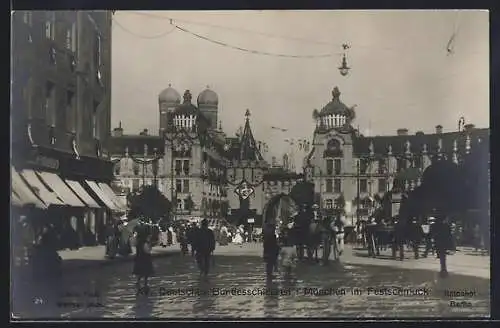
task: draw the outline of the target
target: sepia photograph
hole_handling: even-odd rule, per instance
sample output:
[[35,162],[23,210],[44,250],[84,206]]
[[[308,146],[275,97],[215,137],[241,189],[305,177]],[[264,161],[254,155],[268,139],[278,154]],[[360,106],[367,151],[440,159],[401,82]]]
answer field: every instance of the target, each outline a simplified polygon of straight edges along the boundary
[[319,319],[490,318],[490,147],[489,12],[485,10],[314,10],[169,11],[70,10],[64,11],[15,11],[11,12],[10,303],[11,320],[200,320]]

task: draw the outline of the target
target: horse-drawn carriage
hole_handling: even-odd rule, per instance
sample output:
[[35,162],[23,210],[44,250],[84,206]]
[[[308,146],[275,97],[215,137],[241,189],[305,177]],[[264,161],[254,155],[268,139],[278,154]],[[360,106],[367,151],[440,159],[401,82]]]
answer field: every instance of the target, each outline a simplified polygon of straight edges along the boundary
[[292,232],[292,243],[297,247],[297,255],[300,260],[304,258],[304,249],[307,253],[307,257],[311,260],[315,258],[318,262],[318,251],[322,248],[322,261],[326,264],[332,254],[336,261],[339,257],[341,252],[338,247],[336,235],[332,225],[332,218],[327,218],[314,208],[314,187],[313,183],[303,182],[298,184],[294,187],[289,195],[282,194],[272,197],[263,209],[263,223],[265,229],[275,229],[278,234],[278,239],[285,231]]

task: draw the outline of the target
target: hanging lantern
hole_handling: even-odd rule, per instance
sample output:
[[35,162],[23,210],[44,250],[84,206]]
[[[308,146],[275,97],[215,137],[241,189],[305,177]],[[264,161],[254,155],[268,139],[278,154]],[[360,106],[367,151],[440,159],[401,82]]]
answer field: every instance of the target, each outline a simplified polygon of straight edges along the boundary
[[343,55],[342,62],[341,66],[338,68],[340,73],[342,76],[346,76],[349,73],[350,67],[347,66],[347,62],[345,52]]

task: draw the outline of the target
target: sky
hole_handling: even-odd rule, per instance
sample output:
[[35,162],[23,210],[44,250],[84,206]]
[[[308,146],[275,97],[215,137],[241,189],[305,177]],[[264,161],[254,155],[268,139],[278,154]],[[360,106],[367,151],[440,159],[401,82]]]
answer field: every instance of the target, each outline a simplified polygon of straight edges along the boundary
[[[439,123],[447,131],[457,131],[459,117],[479,127],[489,127],[489,20],[487,11],[432,11],[119,11],[115,12],[112,33],[112,126],[116,127],[120,121],[126,134],[135,134],[146,128],[153,134],[157,134],[159,113],[158,94],[170,84],[182,95],[186,89],[191,90],[194,102],[198,94],[208,86],[219,95],[219,119],[225,132],[232,137],[238,127],[244,124],[246,108],[251,112],[251,122],[255,138],[267,142],[269,149],[266,158],[279,157],[289,148],[284,139],[312,139],[314,124],[311,111],[324,107],[331,99],[332,89],[337,85],[341,92],[341,100],[348,106],[356,105],[356,119],[353,123],[364,135],[392,135],[399,128],[407,128],[411,134],[420,131],[431,134]],[[212,43],[175,28],[171,23],[204,37],[233,46],[267,53],[300,56],[295,58],[255,54]],[[351,70],[345,78],[339,74],[344,42],[351,46],[345,53]],[[283,128],[286,132],[276,131],[272,126]],[[301,162],[300,151],[295,161]],[[452,52],[447,51],[448,43]]]

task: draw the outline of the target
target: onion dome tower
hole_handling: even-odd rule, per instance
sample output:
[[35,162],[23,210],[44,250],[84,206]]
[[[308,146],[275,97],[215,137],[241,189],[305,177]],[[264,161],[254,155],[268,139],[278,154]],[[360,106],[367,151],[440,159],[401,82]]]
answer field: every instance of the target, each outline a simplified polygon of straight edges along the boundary
[[197,101],[198,109],[209,122],[209,128],[215,130],[217,129],[218,119],[218,96],[213,90],[212,91],[208,85],[207,88],[198,95]]
[[164,132],[167,131],[168,127],[172,125],[172,114],[176,107],[180,105],[181,97],[179,93],[174,89],[173,89],[169,83],[169,87],[161,91],[158,97],[160,117],[159,118],[160,135],[163,135]]

